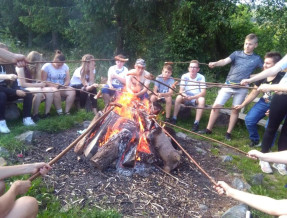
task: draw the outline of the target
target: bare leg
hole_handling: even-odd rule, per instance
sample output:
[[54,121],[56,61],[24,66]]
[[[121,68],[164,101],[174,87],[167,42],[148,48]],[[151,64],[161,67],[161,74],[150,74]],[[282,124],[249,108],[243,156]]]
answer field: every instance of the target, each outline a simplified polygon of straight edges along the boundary
[[16,200],[14,205],[12,209],[6,217],[7,218],[16,218],[14,217],[21,218],[27,218],[36,217],[38,212],[38,204],[36,199],[32,197],[26,196],[25,196]]
[[177,117],[178,113],[180,109],[181,104],[183,100],[183,97],[179,95],[176,97],[175,103],[173,116],[176,117]]
[[41,93],[35,93],[33,99],[33,104],[32,102],[33,107],[33,111],[32,115],[37,115],[39,112],[39,107],[43,98],[43,94]]
[[[200,97],[197,99],[198,107],[203,108],[205,107],[205,99],[204,97]],[[196,112],[196,116],[195,121],[198,121],[198,123],[201,119],[203,112],[204,109],[197,109]]]
[[[208,130],[212,130],[213,127],[219,115],[220,109],[212,109],[210,115],[210,116],[207,127]],[[223,105],[216,104],[218,105],[213,105],[213,108],[223,107],[221,106]]]
[[97,108],[93,108],[92,110],[93,110],[94,115],[97,115],[98,111],[97,113]]
[[165,106],[166,114],[166,118],[170,118],[171,114],[172,104],[172,97],[167,97],[165,98],[166,104],[166,108]]
[[48,92],[49,93],[45,93],[45,114],[48,114],[50,111],[53,101],[54,97],[54,93],[50,93],[53,91],[56,91],[57,89],[53,87],[46,87],[44,88],[43,89],[43,90]]
[[105,93],[102,94],[105,106],[107,106],[110,102],[111,96],[109,94]]
[[150,100],[152,102],[154,102],[158,100],[158,99],[155,95],[151,95]]
[[54,99],[53,100],[56,110],[58,110],[62,108],[61,105],[61,96],[60,92],[55,92],[54,95]]
[[227,133],[231,133],[238,119],[239,114],[239,110],[232,110],[230,116],[230,118],[228,128]]
[[65,113],[69,113],[70,110],[73,105],[75,99],[76,93],[75,91],[64,91],[64,96],[67,96],[66,101]]

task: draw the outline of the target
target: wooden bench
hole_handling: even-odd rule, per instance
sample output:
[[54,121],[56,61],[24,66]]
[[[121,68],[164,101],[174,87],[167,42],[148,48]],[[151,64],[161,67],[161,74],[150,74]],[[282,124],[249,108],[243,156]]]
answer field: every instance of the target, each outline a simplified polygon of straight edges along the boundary
[[[247,115],[248,114],[243,111],[245,111],[245,107],[244,107],[240,110],[239,115],[239,117],[238,118],[242,120],[245,120],[245,118]],[[229,109],[220,109],[220,113],[224,114],[229,115],[231,114],[231,110]],[[267,122],[267,120],[263,119],[261,119],[257,124],[261,126],[265,127],[265,126]],[[253,102],[253,103],[257,103],[258,102],[260,98],[259,99],[258,97],[254,99]],[[281,124],[278,130],[279,131],[281,131],[282,126]]]

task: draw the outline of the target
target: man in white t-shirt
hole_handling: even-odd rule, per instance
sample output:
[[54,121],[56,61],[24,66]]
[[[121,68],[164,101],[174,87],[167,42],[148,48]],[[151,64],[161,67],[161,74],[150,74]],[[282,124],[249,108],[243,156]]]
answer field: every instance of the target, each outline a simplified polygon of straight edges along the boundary
[[203,109],[205,105],[205,97],[206,91],[205,78],[202,74],[198,73],[200,71],[199,62],[196,60],[192,60],[189,65],[188,70],[189,72],[182,75],[181,79],[180,88],[180,92],[183,95],[179,95],[176,97],[173,116],[171,123],[176,124],[178,114],[182,103],[186,105],[196,106],[201,109],[196,109],[196,115],[194,123],[192,129],[192,131],[198,131],[199,127],[199,123],[203,113]]

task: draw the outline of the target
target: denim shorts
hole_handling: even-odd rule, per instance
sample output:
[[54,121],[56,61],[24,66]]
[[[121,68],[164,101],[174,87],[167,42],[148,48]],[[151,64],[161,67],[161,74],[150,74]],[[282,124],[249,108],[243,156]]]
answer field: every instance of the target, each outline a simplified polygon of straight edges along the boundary
[[221,88],[215,101],[214,104],[224,105],[228,100],[230,98],[233,96],[233,101],[232,105],[234,106],[239,105],[243,102],[245,98],[248,93],[248,89],[242,88]]
[[[115,94],[116,91],[111,89],[109,89],[109,85],[105,84],[103,88],[101,89],[102,93],[111,95],[111,96]],[[112,84],[113,88],[117,89],[121,89],[124,87],[121,85]]]

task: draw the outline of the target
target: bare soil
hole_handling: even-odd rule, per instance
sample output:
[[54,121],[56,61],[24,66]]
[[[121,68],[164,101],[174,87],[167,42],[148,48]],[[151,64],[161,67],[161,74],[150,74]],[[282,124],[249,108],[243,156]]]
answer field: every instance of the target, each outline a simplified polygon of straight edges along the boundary
[[[126,217],[154,217],[158,216],[163,217],[218,217],[229,208],[239,203],[226,197],[217,195],[213,189],[210,180],[192,163],[188,159],[183,153],[181,165],[175,170],[171,172],[172,176],[168,175],[155,166],[147,178],[137,175],[131,177],[127,177],[117,174],[114,168],[101,172],[94,168],[90,163],[79,157],[71,150],[60,161],[53,165],[53,170],[43,180],[48,186],[54,188],[54,193],[60,200],[65,210],[76,205],[94,207],[101,209],[115,209],[121,214]],[[24,155],[23,160],[30,162],[34,162],[49,161],[58,154],[78,137],[77,130],[82,130],[83,126],[79,126],[72,129],[62,132],[54,134],[45,133],[37,134],[33,141],[33,146]],[[184,140],[178,139],[179,142],[199,165],[216,181],[223,180],[230,183],[233,179],[222,162],[221,158],[212,154],[211,149],[211,145],[207,142],[189,138]],[[226,154],[227,150],[220,146],[222,149],[220,156]]]

